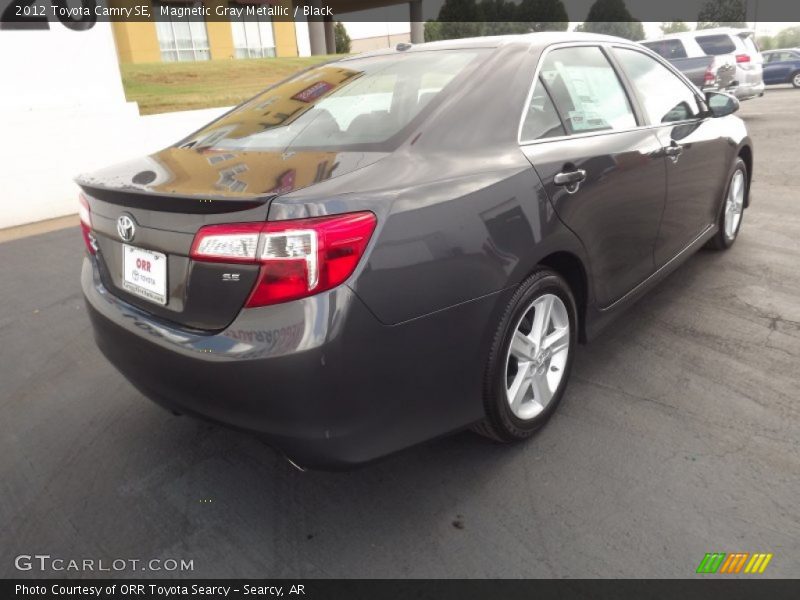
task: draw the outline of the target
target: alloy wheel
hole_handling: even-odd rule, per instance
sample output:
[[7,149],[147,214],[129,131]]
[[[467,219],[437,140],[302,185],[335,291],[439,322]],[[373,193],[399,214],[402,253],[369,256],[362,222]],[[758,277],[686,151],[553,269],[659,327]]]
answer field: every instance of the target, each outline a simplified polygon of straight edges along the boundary
[[532,301],[523,313],[515,328],[506,359],[506,399],[514,415],[521,420],[529,420],[540,414],[549,405],[563,378],[570,349],[570,329],[568,311],[563,301],[555,294],[543,294]]
[[728,191],[725,207],[725,216],[724,227],[725,235],[728,240],[733,240],[737,233],[743,210],[745,185],[744,174],[741,170],[736,170],[732,178]]

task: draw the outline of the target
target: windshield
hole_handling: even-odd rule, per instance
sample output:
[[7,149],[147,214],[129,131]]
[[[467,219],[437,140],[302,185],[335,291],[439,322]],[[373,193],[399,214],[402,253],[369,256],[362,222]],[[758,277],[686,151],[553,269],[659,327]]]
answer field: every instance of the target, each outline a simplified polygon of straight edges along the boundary
[[340,150],[387,151],[400,142],[405,129],[445,87],[480,56],[485,55],[485,50],[472,49],[468,50],[422,52],[379,56],[336,62],[312,69],[265,91],[199,132],[181,144],[182,148],[225,150]]

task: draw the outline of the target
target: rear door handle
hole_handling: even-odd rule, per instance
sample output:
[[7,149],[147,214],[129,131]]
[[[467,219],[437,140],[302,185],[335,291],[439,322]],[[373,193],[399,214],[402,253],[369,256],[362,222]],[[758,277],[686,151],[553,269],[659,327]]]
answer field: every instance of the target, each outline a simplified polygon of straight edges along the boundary
[[566,187],[566,191],[570,193],[577,191],[580,185],[586,178],[587,174],[585,170],[581,169],[575,169],[577,170],[566,172],[561,172],[555,175],[554,180],[555,185]]
[[678,158],[683,152],[683,146],[680,145],[673,142],[670,146],[665,147],[664,151],[666,156],[672,158],[672,160],[676,162]]

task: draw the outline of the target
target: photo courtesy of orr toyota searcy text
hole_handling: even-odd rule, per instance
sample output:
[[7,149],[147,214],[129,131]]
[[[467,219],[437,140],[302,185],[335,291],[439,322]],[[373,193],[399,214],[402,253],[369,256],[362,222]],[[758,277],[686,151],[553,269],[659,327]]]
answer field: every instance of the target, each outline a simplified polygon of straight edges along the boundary
[[228,598],[234,591],[237,596],[273,597],[293,597],[298,598],[306,596],[305,584],[293,584],[286,587],[254,584],[232,585],[208,585],[190,584],[186,585],[132,584],[83,585],[57,583],[44,585],[15,584],[14,590],[16,597],[28,597],[45,596],[83,598],[90,597],[132,597],[136,598],[153,597],[169,599],[175,597],[201,597]]

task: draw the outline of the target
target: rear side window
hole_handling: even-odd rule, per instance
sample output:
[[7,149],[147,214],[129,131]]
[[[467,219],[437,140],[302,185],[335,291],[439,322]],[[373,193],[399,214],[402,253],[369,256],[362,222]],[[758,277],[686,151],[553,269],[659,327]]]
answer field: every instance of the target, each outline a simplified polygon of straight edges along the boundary
[[624,89],[616,73],[600,48],[591,46],[556,49],[547,55],[540,71],[541,81],[553,102],[569,134],[627,129],[636,126],[636,120]]
[[521,140],[528,141],[550,137],[565,136],[566,132],[552,101],[543,84],[540,77],[536,83],[523,122],[521,130]]
[[667,59],[673,59],[686,58],[687,56],[683,43],[679,40],[661,40],[657,41],[642,43],[647,47],[661,56]]
[[650,123],[656,124],[687,120],[699,116],[700,108],[694,92],[672,72],[653,58],[635,50],[620,48],[615,48],[614,53],[631,82]]
[[696,41],[706,55],[717,55],[730,54],[735,52],[736,48],[735,44],[729,35],[722,34],[717,35],[697,36]]

